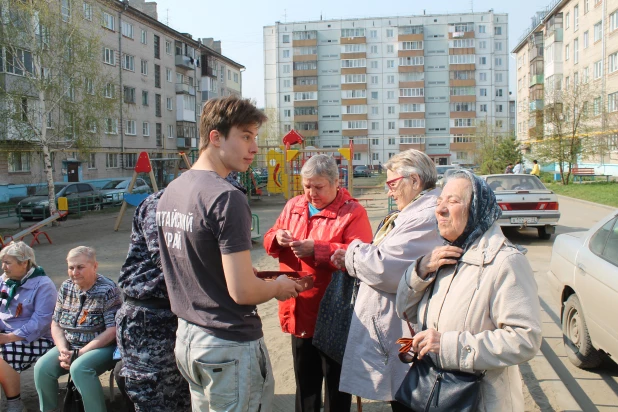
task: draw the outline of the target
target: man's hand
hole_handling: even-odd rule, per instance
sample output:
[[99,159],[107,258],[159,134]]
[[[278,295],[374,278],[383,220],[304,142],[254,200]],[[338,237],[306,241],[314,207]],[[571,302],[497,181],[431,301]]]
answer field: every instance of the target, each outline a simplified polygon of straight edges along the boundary
[[288,230],[278,229],[276,233],[276,239],[278,243],[281,247],[290,247],[292,242],[295,240],[290,231]]
[[430,255],[424,255],[418,265],[418,274],[420,278],[425,279],[428,274],[435,272],[443,265],[447,265],[456,264],[463,251],[462,249],[454,246],[441,246],[435,248]]
[[337,249],[333,254],[331,257],[331,261],[335,267],[339,269],[344,270],[346,269],[345,264],[345,257],[346,251],[343,249]]
[[311,256],[313,256],[314,252],[314,239],[307,239],[305,240],[298,240],[291,242],[290,246],[294,254],[297,258],[301,258]]
[[284,301],[288,299],[293,297],[297,297],[299,292],[302,290],[302,286],[295,281],[290,279],[286,275],[281,275],[274,281],[277,283],[278,291],[275,297],[277,300]]

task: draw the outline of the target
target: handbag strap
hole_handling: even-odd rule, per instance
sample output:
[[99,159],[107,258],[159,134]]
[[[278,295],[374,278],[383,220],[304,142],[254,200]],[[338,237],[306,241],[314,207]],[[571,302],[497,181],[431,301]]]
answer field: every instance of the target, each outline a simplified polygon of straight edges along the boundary
[[431,284],[428,297],[427,300],[425,310],[423,322],[421,329],[422,330],[426,330],[427,328],[427,319],[429,307],[429,304],[432,297],[434,291],[435,283],[437,280],[437,273],[436,276]]

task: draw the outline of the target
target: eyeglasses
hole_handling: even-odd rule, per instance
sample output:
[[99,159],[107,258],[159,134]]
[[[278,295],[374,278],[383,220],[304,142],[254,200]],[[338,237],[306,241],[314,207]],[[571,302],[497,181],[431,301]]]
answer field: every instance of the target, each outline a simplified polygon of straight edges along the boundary
[[394,184],[401,180],[405,178],[405,176],[401,176],[397,178],[396,178],[386,181],[385,189],[388,194],[388,191],[395,191],[399,185],[400,184]]
[[401,362],[407,364],[415,362],[417,358],[417,353],[413,352],[412,349],[413,337],[415,336],[415,332],[411,325],[409,321],[406,313],[404,311],[404,318],[406,321],[410,332],[411,338],[401,338],[396,341],[396,343],[404,345],[399,349],[398,357]]

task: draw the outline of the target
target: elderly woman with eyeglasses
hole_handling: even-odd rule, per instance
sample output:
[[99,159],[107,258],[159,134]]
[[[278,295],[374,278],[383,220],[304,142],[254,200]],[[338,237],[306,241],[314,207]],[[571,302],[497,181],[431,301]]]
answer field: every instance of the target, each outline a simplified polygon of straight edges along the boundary
[[121,305],[120,291],[113,281],[97,273],[98,264],[95,250],[85,246],[80,246],[68,251],[67,260],[69,279],[63,282],[59,290],[52,322],[52,335],[56,346],[40,359],[35,366],[34,379],[39,398],[41,412],[53,410],[57,407],[58,377],[70,373],[76,388],[82,396],[85,410],[89,412],[106,412],[104,393],[98,376],[114,367],[113,353],[115,349],[116,335],[115,315]]
[[439,233],[445,244],[416,259],[401,279],[397,294],[397,313],[415,323],[422,323],[412,341],[411,349],[419,358],[428,357],[442,369],[478,374],[486,372],[481,381],[478,411],[524,411],[524,401],[521,376],[517,365],[534,357],[540,348],[542,338],[541,333],[540,306],[534,274],[526,258],[503,234],[497,221],[501,215],[494,193],[486,182],[466,170],[459,170],[448,177],[435,209]]
[[356,239],[348,247],[347,251],[337,250],[331,258],[337,267],[344,269],[360,283],[343,362],[340,390],[364,398],[391,402],[392,411],[404,411],[408,409],[395,401],[395,394],[406,374],[408,367],[397,360],[399,346],[395,341],[404,334],[404,324],[395,313],[395,299],[398,284],[404,272],[415,259],[429,252],[442,242],[437,234],[434,213],[436,200],[441,190],[435,188],[437,173],[434,163],[425,153],[412,149],[394,155],[384,166],[387,172],[387,193],[396,203],[398,210],[386,216],[382,221],[370,244]]
[[41,267],[36,265],[34,251],[22,241],[8,245],[0,251],[3,272],[0,283],[0,383],[8,400],[7,412],[22,412],[23,406],[20,397],[20,373],[31,366],[54,345],[50,329],[56,297],[56,289],[54,284]]

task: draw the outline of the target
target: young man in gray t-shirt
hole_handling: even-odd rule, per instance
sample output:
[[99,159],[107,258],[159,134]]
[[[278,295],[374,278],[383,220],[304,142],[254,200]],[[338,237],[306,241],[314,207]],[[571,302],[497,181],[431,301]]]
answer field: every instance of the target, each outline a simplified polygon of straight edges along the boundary
[[246,197],[224,178],[232,171],[245,172],[249,167],[257,151],[256,134],[267,117],[247,100],[231,97],[210,100],[205,104],[200,121],[200,155],[194,166],[169,185],[157,205],[157,223],[159,235],[161,260],[172,309],[179,319],[175,351],[179,369],[190,385],[193,410],[271,411],[274,394],[274,379],[263,337],[261,321],[256,306],[273,298],[284,300],[297,296],[301,286],[283,275],[273,282],[266,282],[255,277],[251,261],[251,213]]

